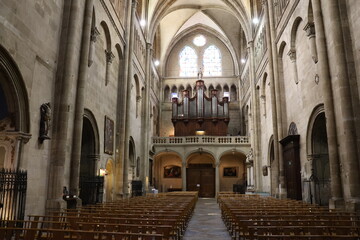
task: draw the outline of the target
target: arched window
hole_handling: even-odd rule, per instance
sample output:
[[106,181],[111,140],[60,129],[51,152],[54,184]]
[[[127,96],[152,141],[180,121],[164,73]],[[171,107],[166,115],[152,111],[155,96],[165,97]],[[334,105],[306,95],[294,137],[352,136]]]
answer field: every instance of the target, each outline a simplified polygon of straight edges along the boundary
[[180,71],[180,76],[183,77],[192,77],[197,76],[198,69],[197,64],[197,55],[194,49],[188,46],[185,46],[179,55]]
[[214,45],[210,45],[205,51],[203,56],[204,76],[221,76],[222,74],[222,62],[220,50]]

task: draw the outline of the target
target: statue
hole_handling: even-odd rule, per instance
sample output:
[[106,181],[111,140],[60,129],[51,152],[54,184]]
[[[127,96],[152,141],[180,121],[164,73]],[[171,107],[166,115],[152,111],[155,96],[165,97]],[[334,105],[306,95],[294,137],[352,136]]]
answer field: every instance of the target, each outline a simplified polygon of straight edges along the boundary
[[46,139],[50,139],[50,137],[48,135],[49,130],[50,126],[51,116],[51,106],[49,101],[48,103],[41,104],[40,110],[40,114],[41,114],[40,118],[40,122],[39,139],[41,142],[41,143]]
[[203,70],[201,66],[200,68],[197,75],[198,76],[198,80],[201,80],[203,76]]

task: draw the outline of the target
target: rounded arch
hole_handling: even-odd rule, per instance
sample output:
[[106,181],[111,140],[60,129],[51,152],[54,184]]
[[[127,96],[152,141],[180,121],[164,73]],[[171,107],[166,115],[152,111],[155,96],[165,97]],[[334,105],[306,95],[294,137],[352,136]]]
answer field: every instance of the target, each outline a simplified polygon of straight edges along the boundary
[[89,109],[85,108],[84,111],[83,117],[88,120],[92,129],[93,129],[95,145],[94,146],[94,154],[99,154],[100,152],[100,138],[98,125],[95,117],[93,113]]
[[294,22],[292,26],[291,32],[290,47],[292,49],[296,49],[296,35],[298,31],[299,26],[303,19],[301,17],[297,17],[294,21]]
[[182,159],[182,154],[181,154],[178,152],[174,150],[171,150],[166,148],[166,149],[161,150],[156,152],[154,155],[154,159],[156,159],[167,154],[171,154],[175,155],[180,158]]
[[321,113],[324,113],[325,115],[325,111],[324,104],[318,104],[313,110],[310,116],[307,127],[306,140],[306,151],[307,155],[309,155],[313,154],[312,141],[312,134],[314,130],[314,124],[316,120]]
[[103,29],[104,33],[105,33],[106,45],[106,49],[107,51],[111,51],[111,45],[112,47],[111,41],[111,37],[109,28],[106,22],[104,21],[103,20],[100,24]]
[[246,159],[246,155],[242,152],[235,149],[224,151],[219,158],[219,165],[218,169],[219,173],[219,191],[233,191],[243,193],[245,193],[247,183],[246,182],[247,178]]
[[184,155],[184,159],[186,159],[186,163],[187,165],[189,164],[189,160],[195,156],[203,155],[210,158],[213,162],[212,163],[215,168],[215,166],[216,162],[215,153],[207,149],[200,148],[187,152],[185,156]]
[[11,56],[5,48],[0,44],[0,87],[2,88],[7,107],[7,113],[13,122],[14,130],[23,133],[29,134],[30,130],[30,123],[29,106],[27,90],[22,76],[19,69],[17,65]]
[[129,161],[129,167],[135,167],[136,151],[136,147],[135,142],[132,136],[130,136],[129,141],[129,153],[128,157]]
[[283,58],[284,51],[286,46],[286,42],[284,41],[282,41],[279,47],[278,53],[278,57],[281,59]]
[[233,101],[237,101],[238,100],[237,91],[237,86],[236,88],[235,84],[232,84],[230,88],[230,97],[231,99],[229,100]]
[[170,93],[170,89],[169,85],[166,85],[164,89],[164,94],[163,99],[164,103],[166,101],[170,101],[171,99]]
[[219,159],[221,159],[223,156],[231,154],[232,155],[241,156],[239,157],[244,157],[245,160],[246,158],[246,153],[240,150],[234,149],[229,149],[231,150],[227,150],[223,152],[219,155]]

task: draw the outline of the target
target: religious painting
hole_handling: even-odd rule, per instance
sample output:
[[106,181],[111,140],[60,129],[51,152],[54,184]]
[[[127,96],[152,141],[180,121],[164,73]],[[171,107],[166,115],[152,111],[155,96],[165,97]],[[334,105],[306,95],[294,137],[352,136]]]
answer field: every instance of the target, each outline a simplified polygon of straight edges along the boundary
[[223,177],[237,177],[237,167],[224,167],[223,172]]
[[113,154],[114,138],[114,121],[109,118],[110,117],[105,116],[104,136],[104,152],[111,155]]
[[170,166],[165,166],[164,169],[164,178],[181,178],[181,167],[172,165],[168,165]]

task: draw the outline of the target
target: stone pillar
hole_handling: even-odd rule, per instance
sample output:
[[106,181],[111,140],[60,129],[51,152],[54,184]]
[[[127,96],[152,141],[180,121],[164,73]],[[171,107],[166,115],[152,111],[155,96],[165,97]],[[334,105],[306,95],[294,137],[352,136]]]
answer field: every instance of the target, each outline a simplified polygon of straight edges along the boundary
[[186,183],[187,185],[186,176],[187,178],[186,171],[186,159],[183,159],[182,162],[182,173],[181,171],[182,175],[182,190],[185,191],[186,191]]
[[[259,104],[259,100],[257,96],[256,83],[255,60],[254,46],[254,42],[250,41],[248,44],[249,57],[250,63],[249,70],[250,76],[250,80],[251,102],[251,108],[252,124],[253,130],[251,134],[252,147],[254,150],[254,159],[256,170],[254,171],[258,171],[258,167],[260,159],[261,145],[260,141],[259,122],[259,110],[258,112]],[[256,180],[256,182],[254,182],[254,186],[257,190],[260,186],[261,188],[260,181],[260,176]]]
[[296,50],[292,48],[288,53],[288,57],[289,56],[292,63],[293,69],[293,73],[294,81],[297,85],[299,81],[298,78],[297,66],[296,59]]
[[91,28],[91,24],[93,9],[93,0],[87,0],[86,2],[84,20],[83,24],[82,47],[81,45],[80,60],[79,71],[77,87],[76,95],[75,116],[74,124],[73,141],[72,153],[71,157],[70,178],[70,182],[69,191],[70,195],[74,195],[79,196],[79,176],[80,170],[81,148],[82,141],[83,121],[84,109],[85,89],[85,85],[87,77],[88,69],[88,61],[90,40]]
[[274,97],[275,103],[273,113],[273,115],[276,114],[276,121],[272,124],[276,124],[276,128],[277,132],[274,131],[274,156],[278,166],[279,172],[278,187],[278,191],[277,193],[279,198],[284,198],[288,195],[285,186],[285,180],[282,147],[279,142],[283,137],[284,133],[283,126],[282,112],[281,95],[281,91],[279,82],[278,61],[277,46],[275,41],[276,35],[275,30],[274,7],[274,0],[270,0],[270,2],[263,0],[264,6],[267,6],[268,11],[264,11],[268,16],[267,32],[271,33],[270,34],[269,38],[268,50],[272,49],[271,50],[272,56],[269,56],[269,64],[271,58],[272,65],[272,69],[270,65],[270,72],[273,76],[272,78],[270,74],[270,80],[272,99],[272,103]]
[[311,52],[314,63],[317,63],[318,61],[318,57],[316,44],[315,31],[315,26],[313,22],[309,22],[305,25],[304,30],[304,32],[305,30],[309,39],[310,47]]
[[146,58],[145,75],[146,73],[145,80],[145,93],[143,99],[143,105],[142,103],[143,108],[142,110],[143,114],[141,115],[142,119],[142,126],[143,130],[142,133],[144,141],[142,141],[142,148],[143,146],[142,153],[143,155],[140,160],[141,161],[140,166],[141,166],[140,173],[140,177],[143,183],[145,191],[147,191],[149,186],[148,175],[149,171],[149,150],[151,143],[151,137],[149,133],[150,127],[150,123],[151,119],[150,116],[151,110],[150,101],[151,75],[152,52],[153,52],[151,43],[146,43]]
[[218,161],[216,161],[215,166],[215,195],[217,195],[219,193],[220,189],[220,177],[219,170],[220,162]]
[[340,154],[341,172],[343,187],[343,195],[345,202],[346,209],[360,211],[360,183],[359,164],[356,140],[355,116],[353,112],[351,94],[351,85],[349,81],[347,62],[345,51],[344,36],[341,23],[342,23],[338,0],[329,0],[325,1],[321,1],[321,8],[324,19],[328,19],[324,23],[326,30],[326,44],[329,48],[329,66],[335,66],[330,68],[330,74],[333,93],[336,100],[335,113],[335,120],[337,132],[337,140]]
[[130,103],[131,97],[131,92],[132,70],[132,64],[134,44],[134,24],[136,20],[136,16],[135,13],[137,5],[138,4],[136,0],[133,0],[131,6],[131,11],[128,28],[129,32],[128,44],[128,48],[126,50],[126,73],[125,77],[126,85],[126,97],[125,106],[126,106],[123,110],[125,117],[125,132],[124,137],[121,141],[120,146],[122,147],[123,165],[123,194],[126,198],[130,192],[128,187],[129,183],[128,179],[129,165],[129,144],[130,136],[129,132],[131,123],[130,115],[131,115],[130,109],[131,101]]
[[97,40],[97,38],[100,34],[100,33],[96,27],[95,25],[94,27],[92,27],[91,31],[91,35],[90,39],[91,39],[89,50],[88,65],[89,68],[92,65],[93,61],[93,54],[95,50],[95,44]]
[[67,183],[64,178],[65,174],[65,165],[69,163],[71,156],[71,141],[73,126],[71,119],[74,119],[74,110],[75,98],[72,91],[76,86],[76,79],[78,75],[79,59],[78,49],[80,48],[85,1],[73,1],[68,5],[65,3],[64,11],[69,11],[68,30],[65,37],[64,35],[65,47],[64,60],[60,62],[59,66],[61,74],[57,76],[61,78],[61,91],[59,94],[56,105],[58,106],[55,117],[56,121],[57,129],[53,131],[55,136],[53,136],[53,144],[52,157],[49,170],[48,197],[46,204],[46,211],[57,210],[66,207],[66,203],[62,198],[63,192],[63,188]]
[[323,20],[321,8],[320,0],[313,0],[312,4],[316,29],[316,43],[318,51],[318,56],[319,60],[317,64],[319,73],[319,82],[324,98],[324,104],[326,119],[326,124],[329,158],[331,181],[331,198],[329,202],[329,208],[343,208],[344,204],[342,194],[342,189],[340,173],[339,157],[336,127],[332,87],[328,58]]

